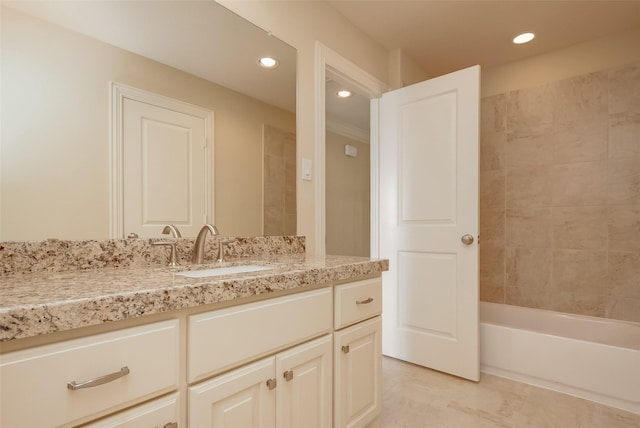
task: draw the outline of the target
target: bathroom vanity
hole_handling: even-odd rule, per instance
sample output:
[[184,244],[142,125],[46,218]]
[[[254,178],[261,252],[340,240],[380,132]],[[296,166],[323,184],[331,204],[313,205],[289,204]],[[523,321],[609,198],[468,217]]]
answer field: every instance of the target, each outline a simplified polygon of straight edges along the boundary
[[[367,425],[380,413],[382,271],[389,269],[387,261],[352,257],[325,256],[317,257],[295,254],[234,261],[228,265],[261,264],[269,270],[192,278],[165,267],[151,267],[11,275],[0,279],[4,299],[0,311],[0,367],[1,395],[0,425],[14,428],[39,426],[142,427],[312,427],[358,427]],[[214,264],[183,269],[216,268]]]

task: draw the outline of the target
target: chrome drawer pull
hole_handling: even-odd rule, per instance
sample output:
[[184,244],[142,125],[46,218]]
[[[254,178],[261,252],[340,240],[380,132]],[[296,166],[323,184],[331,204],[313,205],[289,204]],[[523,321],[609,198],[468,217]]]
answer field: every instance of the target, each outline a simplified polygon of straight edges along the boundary
[[375,300],[371,297],[368,298],[363,300],[357,300],[356,303],[357,305],[373,303],[372,302]]
[[112,381],[125,376],[131,372],[127,366],[121,368],[119,372],[112,373],[82,382],[76,383],[78,382],[73,381],[67,384],[67,388],[70,390],[76,390],[89,388],[97,386],[108,383]]

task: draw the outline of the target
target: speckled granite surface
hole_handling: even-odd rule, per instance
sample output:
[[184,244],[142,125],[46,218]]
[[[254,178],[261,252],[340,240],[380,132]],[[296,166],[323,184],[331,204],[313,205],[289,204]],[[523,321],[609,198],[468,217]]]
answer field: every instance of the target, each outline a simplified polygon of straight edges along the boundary
[[[388,269],[388,260],[371,260],[367,258],[338,256],[309,256],[301,254],[252,257],[225,263],[227,265],[260,263],[274,266],[274,270],[206,278],[190,278],[178,275],[168,267],[110,268],[8,275],[3,275],[0,280],[0,342],[29,337],[136,317],[231,300],[283,290],[298,291],[302,288],[332,281],[346,280],[366,275],[376,274]],[[217,264],[210,264],[199,268],[213,267]],[[186,270],[186,265],[176,271]]]
[[[43,241],[12,241],[0,242],[0,268],[4,274],[47,272],[60,272],[76,270],[108,268],[112,267],[123,268],[157,266],[167,265],[169,249],[165,247],[152,246],[152,242],[175,240],[178,255],[181,264],[189,264],[194,240],[190,238],[168,239],[128,239],[73,241],[51,239]],[[225,257],[230,260],[235,258],[268,255],[301,254],[305,252],[305,238],[301,236],[263,236],[259,237],[237,237],[235,241],[225,245]],[[205,248],[205,260],[214,260],[217,253],[217,240],[208,237]]]

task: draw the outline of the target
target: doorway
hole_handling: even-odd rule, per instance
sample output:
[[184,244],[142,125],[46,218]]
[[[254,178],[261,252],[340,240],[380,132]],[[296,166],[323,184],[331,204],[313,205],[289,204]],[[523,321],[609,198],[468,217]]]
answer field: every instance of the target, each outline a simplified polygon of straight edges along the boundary
[[[385,84],[318,42],[316,46],[317,70],[317,94],[321,94],[317,114],[316,154],[318,175],[316,179],[318,231],[315,252],[319,254],[341,254],[377,257],[377,231],[374,226],[377,222],[377,185],[376,170],[370,166],[377,163],[377,133],[367,131],[377,129],[377,100],[387,88]],[[338,87],[348,87],[357,98],[355,112],[368,123],[366,127],[348,125],[353,119],[340,121],[329,109],[329,98]],[[362,184],[355,186],[352,180],[362,180],[362,176],[368,176],[369,188]],[[358,201],[349,200],[349,195],[358,195]],[[352,235],[343,240],[346,233]],[[339,201],[349,201],[348,205]]]
[[326,105],[326,137],[325,141],[326,177],[325,187],[326,197],[326,253],[330,254],[369,257],[370,251],[370,99],[360,94],[350,85],[329,79],[326,83],[325,99]]

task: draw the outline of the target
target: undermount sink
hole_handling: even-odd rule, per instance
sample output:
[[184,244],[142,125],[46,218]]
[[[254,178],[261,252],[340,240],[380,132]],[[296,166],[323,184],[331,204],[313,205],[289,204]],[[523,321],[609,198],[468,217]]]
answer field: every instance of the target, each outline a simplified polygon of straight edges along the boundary
[[179,275],[192,278],[198,278],[211,277],[243,273],[248,273],[275,269],[271,266],[251,265],[240,265],[236,266],[217,267],[204,269],[176,272],[176,275]]

